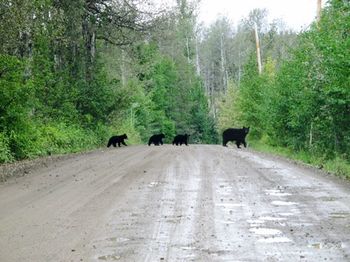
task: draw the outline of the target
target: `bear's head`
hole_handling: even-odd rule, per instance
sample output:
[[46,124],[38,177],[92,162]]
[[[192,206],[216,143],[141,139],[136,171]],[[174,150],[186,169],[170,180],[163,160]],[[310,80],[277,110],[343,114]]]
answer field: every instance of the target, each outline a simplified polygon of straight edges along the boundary
[[122,137],[124,139],[128,139],[127,135],[125,134],[123,134]]
[[243,130],[245,134],[248,134],[250,129],[250,127],[244,127],[243,125]]

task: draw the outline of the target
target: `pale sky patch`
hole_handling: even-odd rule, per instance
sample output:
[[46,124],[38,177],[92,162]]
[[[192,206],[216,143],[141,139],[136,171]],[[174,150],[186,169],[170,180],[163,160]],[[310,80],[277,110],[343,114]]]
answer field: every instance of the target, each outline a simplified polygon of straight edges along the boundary
[[[282,19],[288,27],[294,30],[299,31],[308,27],[316,17],[317,4],[317,0],[201,0],[199,12],[199,22],[203,22],[207,26],[216,20],[219,16],[227,16],[236,26],[242,18],[246,18],[251,10],[255,8],[263,9],[264,8],[268,10],[268,18],[270,22],[274,19]],[[323,7],[326,0],[322,0]]]

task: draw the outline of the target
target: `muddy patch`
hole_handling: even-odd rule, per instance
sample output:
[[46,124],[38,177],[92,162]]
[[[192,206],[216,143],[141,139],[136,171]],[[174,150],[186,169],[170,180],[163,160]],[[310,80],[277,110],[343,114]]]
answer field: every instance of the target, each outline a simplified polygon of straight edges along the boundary
[[121,259],[121,256],[117,255],[103,255],[105,256],[100,256],[99,255],[98,260],[105,261],[116,261]]
[[340,249],[344,248],[344,244],[340,241],[337,241],[326,240],[319,242],[311,243],[307,246],[310,248],[319,249]]

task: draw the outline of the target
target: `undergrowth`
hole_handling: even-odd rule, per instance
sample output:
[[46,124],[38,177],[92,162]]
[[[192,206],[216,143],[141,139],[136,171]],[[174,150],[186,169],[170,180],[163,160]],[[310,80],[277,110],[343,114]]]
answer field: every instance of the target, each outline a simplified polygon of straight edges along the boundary
[[334,174],[343,178],[350,179],[350,164],[347,160],[340,156],[336,156],[331,159],[327,159],[324,157],[315,155],[309,152],[305,151],[295,151],[289,148],[284,147],[272,146],[264,143],[260,141],[256,141],[252,140],[254,141],[250,141],[250,146],[258,151],[274,154],[299,161],[308,164],[317,168],[322,169],[330,173]]

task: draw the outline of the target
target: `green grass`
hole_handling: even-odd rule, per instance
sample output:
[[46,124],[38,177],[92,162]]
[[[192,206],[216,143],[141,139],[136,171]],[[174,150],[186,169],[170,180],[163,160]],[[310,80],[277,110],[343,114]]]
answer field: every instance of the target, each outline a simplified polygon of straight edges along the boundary
[[325,159],[321,157],[314,155],[309,152],[305,151],[299,151],[297,152],[289,148],[284,147],[272,146],[267,144],[260,141],[250,141],[250,146],[256,150],[262,152],[270,153],[306,163],[311,165],[317,168],[322,169],[328,172],[349,180],[350,180],[350,163],[345,159],[338,156],[333,159]]
[[5,133],[0,132],[0,164],[13,162],[26,159],[33,159],[44,156],[50,155],[82,152],[106,146],[109,138],[113,135],[120,135],[126,133],[128,136],[127,145],[142,143],[140,135],[131,123],[131,121],[118,122],[118,124],[112,124],[108,126],[104,124],[98,123],[90,129],[82,126],[56,121],[58,122],[49,122],[45,124],[32,122],[28,122],[23,125],[21,129],[15,130],[11,132]]

